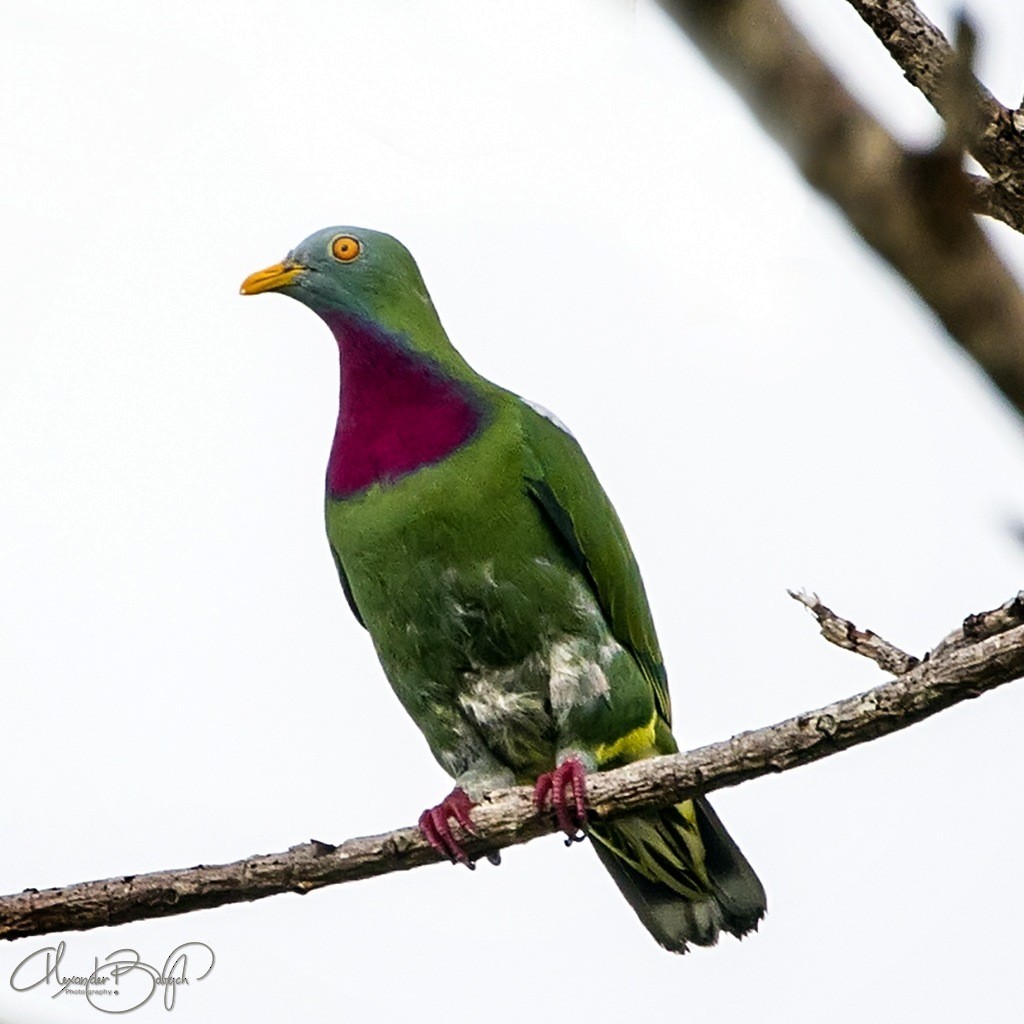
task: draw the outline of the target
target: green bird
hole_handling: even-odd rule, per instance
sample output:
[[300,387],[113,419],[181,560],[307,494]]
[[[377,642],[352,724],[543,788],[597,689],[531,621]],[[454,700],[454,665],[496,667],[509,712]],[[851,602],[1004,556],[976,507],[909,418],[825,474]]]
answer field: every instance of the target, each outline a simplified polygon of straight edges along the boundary
[[429,843],[451,860],[470,863],[458,836],[459,827],[472,832],[472,807],[486,791],[515,784],[534,784],[538,806],[551,807],[570,840],[583,829],[609,873],[655,939],[670,951],[685,952],[688,944],[713,945],[723,929],[739,938],[757,926],[766,909],[763,886],[704,798],[608,821],[587,821],[586,774],[675,751],[666,673],[639,569],[619,518],[575,438],[552,414],[479,376],[451,345],[408,249],[388,234],[354,227],[330,227],[309,236],[280,263],[247,277],[241,293],[280,292],[306,305],[328,325],[339,346],[341,387],[338,419],[327,468],[325,513],[328,539],[345,596],[356,618],[368,630],[389,683],[456,787],[441,803],[423,813],[418,825]]

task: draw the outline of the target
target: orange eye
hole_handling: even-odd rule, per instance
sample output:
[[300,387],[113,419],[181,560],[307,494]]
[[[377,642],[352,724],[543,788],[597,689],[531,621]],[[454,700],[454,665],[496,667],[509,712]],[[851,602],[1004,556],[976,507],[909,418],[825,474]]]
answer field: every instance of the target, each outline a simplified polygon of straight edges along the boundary
[[361,249],[360,242],[355,238],[351,236],[339,236],[332,241],[331,250],[334,257],[343,262],[350,262],[359,256]]

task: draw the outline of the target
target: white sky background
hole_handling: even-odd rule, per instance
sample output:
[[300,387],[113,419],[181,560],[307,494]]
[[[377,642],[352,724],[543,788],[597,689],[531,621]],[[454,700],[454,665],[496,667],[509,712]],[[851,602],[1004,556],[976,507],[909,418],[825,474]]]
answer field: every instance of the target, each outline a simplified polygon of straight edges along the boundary
[[[392,231],[414,251],[454,343],[486,375],[555,409],[580,438],[627,525],[643,569],[669,668],[680,740],[689,747],[785,717],[881,682],[875,666],[827,645],[785,588],[813,588],[837,611],[920,653],[970,612],[997,605],[1021,587],[1024,552],[1006,525],[1024,512],[1022,428],[932,319],[810,190],[700,57],[647,2],[268,2],[35,2],[4,5],[0,96],[0,695],[0,892],[232,859],[314,838],[333,841],[407,824],[451,787],[392,694],[340,591],[322,529],[322,479],[337,402],[336,348],[320,322],[294,301],[237,297],[239,282],[321,226],[344,222]],[[200,938],[217,951],[214,973],[180,995],[174,1021],[635,1019],[998,1022],[1019,1021],[1024,892],[1019,683],[818,765],[715,795],[717,808],[768,887],[770,912],[758,935],[676,959],[654,945],[589,850],[540,840],[472,873],[442,865],[314,893],[66,936],[71,974],[122,946],[158,962],[178,943]],[[905,139],[934,139],[937,120],[843,0],[803,0],[790,6],[859,92]],[[982,77],[1009,104],[1021,97],[1024,13],[1006,0],[975,0]],[[12,966],[49,939],[0,944],[0,1020],[34,1023],[97,1020],[82,1000],[10,991]],[[1024,239],[993,225],[997,246],[1024,275]],[[930,1],[924,9],[945,26],[952,4]],[[160,1020],[155,1002],[131,1019]]]

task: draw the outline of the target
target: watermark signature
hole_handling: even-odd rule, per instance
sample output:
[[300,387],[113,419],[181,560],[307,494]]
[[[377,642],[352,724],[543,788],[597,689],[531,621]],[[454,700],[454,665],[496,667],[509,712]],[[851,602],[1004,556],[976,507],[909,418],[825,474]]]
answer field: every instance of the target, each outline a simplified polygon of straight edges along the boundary
[[206,978],[214,968],[215,958],[212,948],[203,942],[193,941],[176,946],[166,958],[161,969],[143,961],[136,949],[126,948],[114,950],[102,962],[94,955],[92,970],[86,973],[72,973],[63,964],[67,951],[67,944],[62,940],[56,945],[41,947],[23,959],[14,969],[10,977],[10,985],[15,991],[23,992],[56,986],[49,998],[77,995],[83,996],[90,1005],[101,1012],[115,1014],[130,1012],[148,1003],[158,991],[162,992],[163,1006],[169,1011],[175,1008],[179,989]]

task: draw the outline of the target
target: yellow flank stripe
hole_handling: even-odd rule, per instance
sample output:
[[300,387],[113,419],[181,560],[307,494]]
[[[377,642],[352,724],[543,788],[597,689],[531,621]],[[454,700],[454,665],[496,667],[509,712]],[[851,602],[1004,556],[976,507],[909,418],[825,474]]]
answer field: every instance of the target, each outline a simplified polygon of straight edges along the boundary
[[614,760],[629,762],[650,754],[654,746],[655,738],[655,726],[657,714],[656,711],[647,724],[636,728],[611,743],[599,745],[594,752],[599,766]]
[[677,809],[683,817],[689,824],[694,832],[698,831],[694,806],[692,800],[687,800],[682,803],[675,805]]

